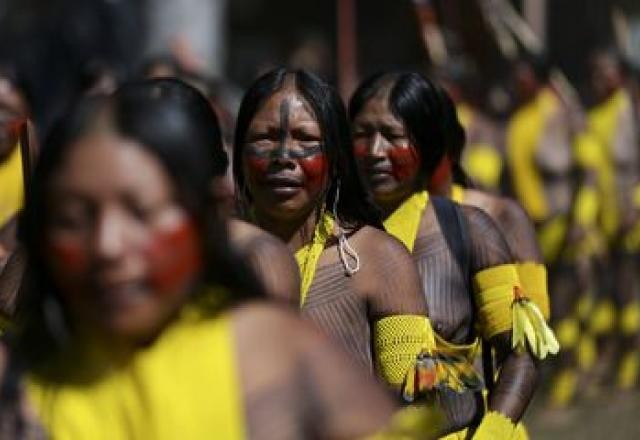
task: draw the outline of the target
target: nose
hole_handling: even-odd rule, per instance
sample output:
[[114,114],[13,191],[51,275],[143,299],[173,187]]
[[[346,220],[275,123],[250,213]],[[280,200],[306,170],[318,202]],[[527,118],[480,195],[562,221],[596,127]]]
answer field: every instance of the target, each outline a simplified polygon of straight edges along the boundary
[[386,156],[387,142],[383,135],[379,132],[374,134],[371,144],[370,153],[372,157],[380,158]]
[[117,259],[123,255],[125,249],[127,229],[123,218],[116,212],[106,210],[102,212],[97,220],[94,232],[94,249],[97,257],[102,260],[107,261],[112,261]]

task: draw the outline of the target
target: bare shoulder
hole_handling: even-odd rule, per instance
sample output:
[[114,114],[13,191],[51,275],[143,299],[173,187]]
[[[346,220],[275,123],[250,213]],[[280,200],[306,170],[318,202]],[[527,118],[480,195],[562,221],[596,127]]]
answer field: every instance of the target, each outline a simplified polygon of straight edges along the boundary
[[509,246],[511,252],[517,261],[541,261],[541,255],[537,241],[534,226],[521,205],[514,200],[507,197],[501,197],[477,191],[473,192],[481,195],[476,199],[481,201],[480,197],[484,198],[485,202],[481,207],[495,222],[499,228]]
[[253,225],[236,219],[229,221],[228,228],[231,243],[234,249],[250,266],[270,297],[284,300],[293,304],[298,303],[300,280],[298,267],[293,255],[284,243],[276,237]]
[[400,241],[390,234],[377,228],[368,225],[362,227],[354,234],[350,240],[362,251],[368,253],[385,253],[392,258],[396,256],[403,258],[409,255],[405,246]]

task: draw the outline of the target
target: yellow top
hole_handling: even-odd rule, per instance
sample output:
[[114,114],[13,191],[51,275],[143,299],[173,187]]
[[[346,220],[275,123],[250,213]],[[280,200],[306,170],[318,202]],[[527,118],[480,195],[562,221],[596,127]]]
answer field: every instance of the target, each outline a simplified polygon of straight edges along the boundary
[[617,230],[619,221],[619,208],[617,200],[615,177],[615,168],[612,155],[612,146],[618,127],[618,118],[623,109],[631,105],[628,95],[621,89],[615,93],[603,103],[593,108],[588,114],[587,120],[589,133],[599,142],[601,153],[597,155],[598,160],[592,162],[596,169],[598,185],[600,187],[602,207],[601,214],[601,221],[602,227],[607,237],[612,238]]
[[304,246],[295,253],[295,257],[298,264],[301,276],[301,284],[300,307],[304,305],[311,285],[315,276],[318,261],[326,245],[328,238],[333,234],[334,220],[330,214],[324,213],[315,228],[312,241]]
[[541,135],[545,127],[544,125],[549,115],[557,109],[559,104],[558,100],[551,90],[543,89],[532,101],[521,108],[514,114],[509,123],[507,130],[507,158],[511,173],[514,190],[518,200],[531,218],[536,222],[541,222],[548,217],[548,207],[544,191],[543,180],[535,163],[535,157]]
[[383,223],[386,231],[401,241],[407,248],[412,253],[414,246],[417,236],[423,212],[427,205],[429,197],[427,191],[421,191],[414,194],[404,201]]
[[117,439],[241,439],[246,437],[243,409],[240,393],[241,387],[237,375],[236,358],[232,325],[229,317],[203,318],[195,314],[186,313],[165,331],[150,347],[140,350],[127,365],[113,368],[99,378],[90,382],[60,383],[48,381],[34,374],[29,375],[26,380],[28,397],[47,433],[57,440],[78,439],[112,440]]
[[20,144],[18,143],[5,161],[0,164],[0,227],[4,226],[7,222],[13,216],[22,208],[24,200],[24,187],[22,165],[22,158]]

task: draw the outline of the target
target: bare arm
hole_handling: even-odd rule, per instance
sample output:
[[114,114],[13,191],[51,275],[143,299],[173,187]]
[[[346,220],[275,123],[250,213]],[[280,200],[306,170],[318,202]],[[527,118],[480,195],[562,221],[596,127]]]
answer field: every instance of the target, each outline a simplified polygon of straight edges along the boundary
[[[511,348],[511,331],[494,336],[490,342],[496,351],[498,363],[501,369],[495,385],[489,396],[489,410],[500,412],[516,423],[521,419],[535,391],[538,374],[537,365],[529,352],[518,353]],[[468,222],[472,251],[472,272],[475,273],[494,266],[514,262],[508,247],[501,233],[490,217],[478,209],[470,207],[464,207]]]
[[499,207],[495,219],[501,229],[513,258],[517,262],[532,262],[543,263],[540,249],[538,245],[534,227],[531,221],[521,206],[513,200],[508,198],[499,198]]

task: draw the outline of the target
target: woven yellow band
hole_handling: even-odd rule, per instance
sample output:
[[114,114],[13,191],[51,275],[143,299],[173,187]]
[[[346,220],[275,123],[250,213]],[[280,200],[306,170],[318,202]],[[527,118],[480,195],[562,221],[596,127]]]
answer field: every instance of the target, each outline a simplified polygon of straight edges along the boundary
[[548,291],[547,270],[545,265],[538,263],[529,262],[525,263],[518,263],[516,266],[519,278],[525,295],[533,301],[538,307],[547,321],[550,316],[550,307]]
[[474,278],[474,292],[476,303],[479,309],[479,324],[484,338],[489,339],[496,335],[512,329],[512,318],[511,307],[516,289],[522,290],[516,266],[512,264],[505,264],[486,269],[476,274]]
[[417,315],[399,315],[383,318],[376,322],[374,328],[374,344],[377,370],[380,376],[388,383],[394,386],[402,386],[407,373],[416,363],[418,355],[424,352],[429,353],[435,349],[435,338],[430,322],[426,317]]

